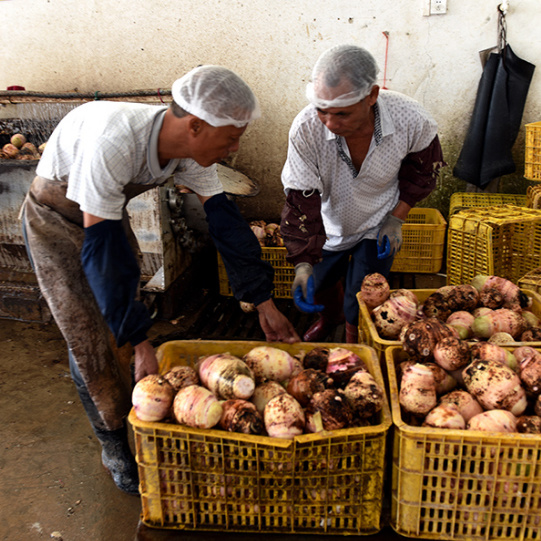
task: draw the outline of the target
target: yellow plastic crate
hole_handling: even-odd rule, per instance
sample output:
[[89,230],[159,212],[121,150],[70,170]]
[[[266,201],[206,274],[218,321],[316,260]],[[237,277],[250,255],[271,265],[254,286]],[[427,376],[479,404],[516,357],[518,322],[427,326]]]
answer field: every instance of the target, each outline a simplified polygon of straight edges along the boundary
[[[174,424],[145,422],[138,420],[132,408],[129,419],[134,431],[141,494],[143,523],[150,527],[176,529],[237,532],[366,535],[380,531],[385,465],[386,440],[391,423],[390,407],[385,403],[376,426],[340,430],[318,434],[301,435],[292,440],[282,440],[265,436],[244,435],[215,429],[207,430],[190,428]],[[166,341],[157,351],[161,374],[178,364],[194,366],[200,356],[224,352],[242,356],[255,346],[270,345],[265,342],[220,342],[198,341]],[[383,387],[383,379],[375,351],[367,346],[351,344],[347,348],[361,357],[376,380]],[[292,345],[272,344],[294,355],[317,346],[338,347],[344,344],[297,343]]]
[[[397,347],[401,345],[400,340],[391,340],[383,338],[380,336],[372,319],[368,308],[358,293],[357,298],[359,305],[359,343],[364,343],[375,350],[382,365],[385,365],[385,355],[388,348],[393,347]],[[541,295],[531,287],[521,287],[522,291],[527,295],[532,298],[532,306],[528,309],[541,318]],[[414,289],[412,290],[421,305],[432,293],[437,291],[436,289]],[[514,342],[513,346],[524,345],[541,348],[541,342]]]
[[[361,298],[359,291],[356,296],[359,304],[359,322],[358,326],[359,332],[359,343],[363,343],[374,349],[382,366],[385,364],[385,352],[388,347],[400,345],[400,341],[387,339],[380,336],[373,321],[369,310],[367,306]],[[429,295],[436,291],[436,289],[416,289],[412,291],[416,296],[420,303],[424,302]]]
[[[295,276],[294,266],[286,260],[287,251],[285,247],[262,247],[262,260],[269,262],[274,269],[274,298],[292,298],[291,289]],[[229,296],[233,295],[229,282],[224,264],[220,254],[217,254],[218,262],[218,268],[219,290],[220,295]]]
[[406,424],[402,418],[399,400],[399,392],[395,367],[398,362],[407,358],[400,347],[391,347],[386,353],[394,431],[392,477],[391,525],[396,532],[407,537],[443,540],[541,540],[541,435],[492,433],[477,431],[417,427]]
[[541,185],[537,185],[533,186],[529,186],[527,189],[527,196],[526,207],[531,208],[537,209],[541,208]]
[[479,207],[486,207],[510,204],[517,206],[527,206],[527,196],[522,194],[481,193],[473,192],[456,192],[451,195],[449,213],[450,216],[462,210]]
[[541,267],[538,267],[519,279],[518,284],[521,289],[527,289],[535,292],[539,294],[541,293]]
[[447,241],[447,284],[454,285],[469,283],[477,274],[495,275],[508,279],[515,283],[529,271],[538,267],[541,260],[541,210],[509,205],[464,210],[450,216]]
[[401,249],[395,257],[391,270],[393,272],[430,273],[438,273],[441,269],[443,260],[446,229],[447,223],[443,216],[437,209],[425,208],[412,208],[409,213],[406,222],[402,227],[403,243]]
[[533,123],[525,124],[525,166],[524,177],[529,180],[537,181],[541,181],[541,122],[537,122]]
[[[447,223],[439,211],[435,209],[412,208],[405,223],[402,228],[403,240],[402,248],[395,258],[391,270],[393,272],[436,273],[441,269],[443,258],[446,227]],[[295,276],[294,266],[286,260],[287,251],[285,247],[262,247],[262,260],[269,262],[275,270],[274,285],[274,298],[292,298],[291,289]],[[217,254],[219,289],[220,295],[229,296],[233,295],[222,258]]]

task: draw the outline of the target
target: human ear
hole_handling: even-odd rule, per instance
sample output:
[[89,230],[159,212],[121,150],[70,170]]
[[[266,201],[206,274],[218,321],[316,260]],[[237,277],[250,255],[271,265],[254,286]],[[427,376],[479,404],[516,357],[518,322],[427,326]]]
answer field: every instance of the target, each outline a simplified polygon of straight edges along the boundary
[[192,135],[196,136],[200,133],[202,126],[202,121],[198,117],[192,116],[189,121],[188,126],[189,130]]
[[374,85],[371,90],[369,96],[368,94],[368,98],[370,106],[374,105],[376,103],[379,93],[379,88],[381,88],[377,85]]

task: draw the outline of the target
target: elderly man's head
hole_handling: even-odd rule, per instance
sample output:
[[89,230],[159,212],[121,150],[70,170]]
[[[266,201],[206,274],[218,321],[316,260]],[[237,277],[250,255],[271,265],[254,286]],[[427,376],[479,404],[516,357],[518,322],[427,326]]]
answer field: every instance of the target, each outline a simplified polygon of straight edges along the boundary
[[366,97],[371,91],[375,83],[379,69],[374,58],[366,49],[353,45],[338,45],[327,50],[320,56],[313,69],[312,80],[307,86],[306,94],[310,102],[319,108],[324,109],[336,107],[346,107],[357,103]]

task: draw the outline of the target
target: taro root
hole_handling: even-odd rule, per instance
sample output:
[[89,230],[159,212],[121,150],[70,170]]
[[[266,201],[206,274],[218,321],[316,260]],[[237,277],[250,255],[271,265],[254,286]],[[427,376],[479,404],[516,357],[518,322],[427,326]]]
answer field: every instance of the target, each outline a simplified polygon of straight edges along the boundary
[[26,138],[23,134],[17,133],[12,136],[10,140],[10,143],[19,149],[26,143]]
[[314,394],[306,410],[306,430],[309,432],[315,432],[336,430],[348,427],[352,420],[353,413],[347,398],[342,390],[328,389]]
[[513,344],[515,341],[513,337],[509,333],[503,332],[495,332],[486,342],[491,343],[498,345],[506,345]]
[[419,305],[419,301],[417,297],[413,291],[403,288],[399,288],[401,289],[394,290],[390,292],[389,298],[392,298],[400,296],[405,296],[408,298],[418,306]]
[[453,375],[434,362],[430,362],[425,365],[433,372],[436,391],[436,393],[438,396],[449,392],[457,386],[457,382]]
[[138,418],[143,421],[161,421],[169,414],[174,398],[174,391],[172,387],[162,375],[152,374],[146,376],[137,382],[134,387],[132,393],[132,401],[135,413]]
[[493,311],[491,308],[481,306],[481,307],[476,308],[472,313],[473,317],[475,318],[485,316],[489,314]]
[[477,430],[496,433],[499,432],[510,433],[517,432],[517,418],[510,411],[499,409],[493,409],[495,410],[486,411],[472,417],[467,424],[467,429],[472,430]]
[[219,425],[222,429],[233,432],[248,434],[262,434],[264,430],[264,424],[262,415],[257,410],[253,403],[239,399],[231,399],[223,402],[222,405],[223,410]]
[[236,398],[247,399],[251,397],[255,388],[254,374],[247,364],[237,357],[227,353],[223,353],[200,358],[197,363],[197,371],[202,384],[219,398],[227,400]]
[[516,372],[518,369],[518,361],[514,354],[497,344],[486,342],[479,342],[471,345],[471,356],[472,360],[482,360],[498,362],[510,368]]
[[199,377],[195,369],[189,366],[174,366],[162,376],[165,378],[174,389],[175,393],[179,391],[180,389],[190,385],[200,385]]
[[2,149],[3,153],[10,159],[15,159],[19,154],[19,150],[17,147],[10,143],[6,144],[2,147]]
[[377,413],[382,409],[383,405],[384,395],[383,391],[371,374],[368,372],[356,372],[352,377],[344,389],[344,393],[356,415],[362,418],[368,418]]
[[523,309],[522,314],[524,320],[524,324],[526,329],[533,327],[537,327],[541,326],[541,320],[539,317],[529,310],[524,310]]
[[436,318],[427,318],[415,321],[411,323],[406,327],[401,335],[401,341],[405,351],[420,361],[425,362],[433,360],[433,351],[437,342],[448,336],[458,336],[458,332]]
[[436,318],[444,322],[445,322],[452,312],[444,295],[436,291],[427,297],[421,308],[422,312],[426,318]]
[[315,393],[323,391],[327,388],[332,387],[333,381],[328,375],[321,371],[309,368],[311,369],[305,369],[289,379],[287,387],[287,392],[292,396],[304,407],[308,405],[312,397]]
[[518,312],[523,308],[527,308],[529,300],[526,294],[521,291],[518,285],[504,278],[496,276],[478,275],[472,281],[472,285],[479,291],[480,297],[480,301],[484,306],[493,307],[492,304],[497,305],[501,297],[502,301],[498,306],[494,306],[496,309],[501,307]]
[[471,285],[466,284],[454,286],[445,299],[451,312],[464,311],[472,312],[479,304],[479,293],[476,288]]
[[525,411],[527,404],[526,392],[522,386],[519,376],[510,368],[496,361],[475,361],[463,370],[464,382],[468,391],[476,398],[484,409],[501,409],[509,411],[516,416],[520,415]]
[[399,402],[403,409],[407,412],[417,416],[425,416],[437,403],[436,388],[433,371],[425,365],[417,363],[407,366],[403,371],[401,381],[399,396]]
[[534,434],[541,434],[541,417],[535,415],[531,416],[520,416],[517,420],[517,429],[519,433]]
[[218,424],[221,418],[223,411],[221,403],[210,390],[202,386],[195,385],[191,385],[181,389],[174,397],[173,405],[174,417],[179,424],[188,426],[194,428],[202,428],[206,429],[211,428]]
[[534,405],[534,413],[539,416],[541,416],[541,395],[538,395]]
[[266,239],[265,222],[259,221],[252,221],[249,225],[252,231],[256,237],[261,247],[266,247]]
[[311,368],[325,372],[327,367],[329,354],[329,349],[324,347],[317,347],[307,352],[303,359],[303,365],[305,369]]
[[536,354],[522,358],[519,365],[519,376],[526,390],[530,393],[536,395],[541,394],[541,354],[535,350]]
[[459,429],[465,429],[466,423],[457,406],[451,403],[437,405],[426,416],[422,426],[436,428]]
[[292,439],[303,432],[305,423],[305,414],[300,404],[290,394],[284,393],[271,399],[265,407],[263,414],[265,427],[269,436],[284,439]]
[[539,326],[535,326],[537,327],[533,327],[529,328],[522,333],[520,337],[520,341],[527,342],[534,342],[541,341],[541,327]]
[[504,296],[498,289],[494,288],[484,288],[479,294],[479,301],[482,306],[487,307],[494,310],[503,307],[504,301],[505,301]]
[[254,374],[257,383],[264,381],[264,380],[285,381],[289,379],[297,368],[299,363],[295,358],[286,351],[281,349],[269,346],[256,346],[243,356],[242,360],[247,364]]
[[472,313],[464,310],[460,310],[450,314],[446,321],[446,324],[456,329],[460,337],[460,338],[464,340],[471,337],[472,333],[472,325],[475,318]]
[[285,388],[280,383],[270,380],[261,383],[257,385],[252,396],[251,395],[250,401],[255,405],[257,410],[261,413],[263,413],[265,407],[268,402],[277,395],[286,393]]
[[520,313],[506,308],[501,308],[490,312],[484,316],[476,317],[472,325],[472,331],[476,337],[487,339],[497,332],[504,332],[508,333],[516,339],[519,338],[523,331],[524,325],[523,319]]
[[369,311],[386,301],[390,294],[390,287],[386,278],[381,273],[372,273],[365,276],[362,282],[359,294],[360,299],[365,303]]
[[456,389],[444,395],[440,398],[440,404],[452,404],[457,407],[460,413],[466,422],[474,416],[483,412],[483,408],[469,392],[461,389]]
[[470,345],[466,341],[453,337],[446,337],[436,343],[433,352],[434,361],[441,367],[446,370],[452,371],[462,367],[469,363],[471,359]]
[[336,388],[343,388],[355,373],[361,370],[367,372],[367,368],[363,360],[353,352],[345,348],[337,347],[330,349],[326,372],[332,379]]
[[397,340],[403,327],[416,319],[417,313],[417,303],[405,296],[397,296],[388,299],[373,310],[373,315],[374,323],[378,333],[381,337],[393,340]]

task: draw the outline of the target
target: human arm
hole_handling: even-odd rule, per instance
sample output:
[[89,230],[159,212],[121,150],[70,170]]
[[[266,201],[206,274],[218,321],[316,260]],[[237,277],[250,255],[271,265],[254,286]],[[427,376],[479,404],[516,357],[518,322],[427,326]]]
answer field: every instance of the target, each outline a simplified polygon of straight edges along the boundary
[[222,257],[234,295],[238,300],[255,304],[258,312],[261,326],[268,341],[277,341],[292,342],[299,341],[299,337],[288,320],[276,307],[271,297],[273,286],[274,269],[269,263],[261,260],[261,247],[246,221],[242,216],[235,203],[231,201],[222,193],[209,197],[198,196],[204,207],[209,225],[209,232],[216,246]]
[[405,221],[411,208],[418,202],[425,198],[434,190],[440,168],[446,165],[444,161],[441,146],[437,134],[428,147],[418,152],[408,154],[404,159],[398,174],[400,194],[398,203],[391,213],[386,217],[378,234],[378,255],[380,259],[394,255],[400,250],[402,243],[402,226]]
[[147,339],[146,333],[151,325],[150,316],[144,304],[135,300],[140,274],[138,265],[120,220],[104,220],[84,212],[85,236],[81,253],[81,260],[84,271],[102,314],[112,332],[119,347],[129,341],[134,347]]
[[[396,216],[405,220],[407,213],[403,214],[406,207],[408,212],[417,203],[428,196],[435,188],[440,169],[446,165],[438,136],[436,135],[430,144],[424,149],[418,152],[409,153],[403,160],[398,175],[400,195],[399,198],[399,203],[392,213]],[[403,208],[396,210],[402,202]]]
[[296,304],[302,311],[310,313],[323,310],[322,306],[314,305],[314,286],[312,272],[312,266],[321,259],[322,248],[325,242],[325,231],[321,215],[321,198],[318,192],[314,190],[309,192],[298,190],[289,190],[286,198],[286,202],[282,211],[280,229],[287,251],[286,259],[295,265],[295,277],[292,287],[292,294]]
[[258,312],[260,325],[266,337],[267,341],[274,341],[290,343],[299,342],[300,338],[290,321],[279,311],[272,299],[267,300],[255,306]]

